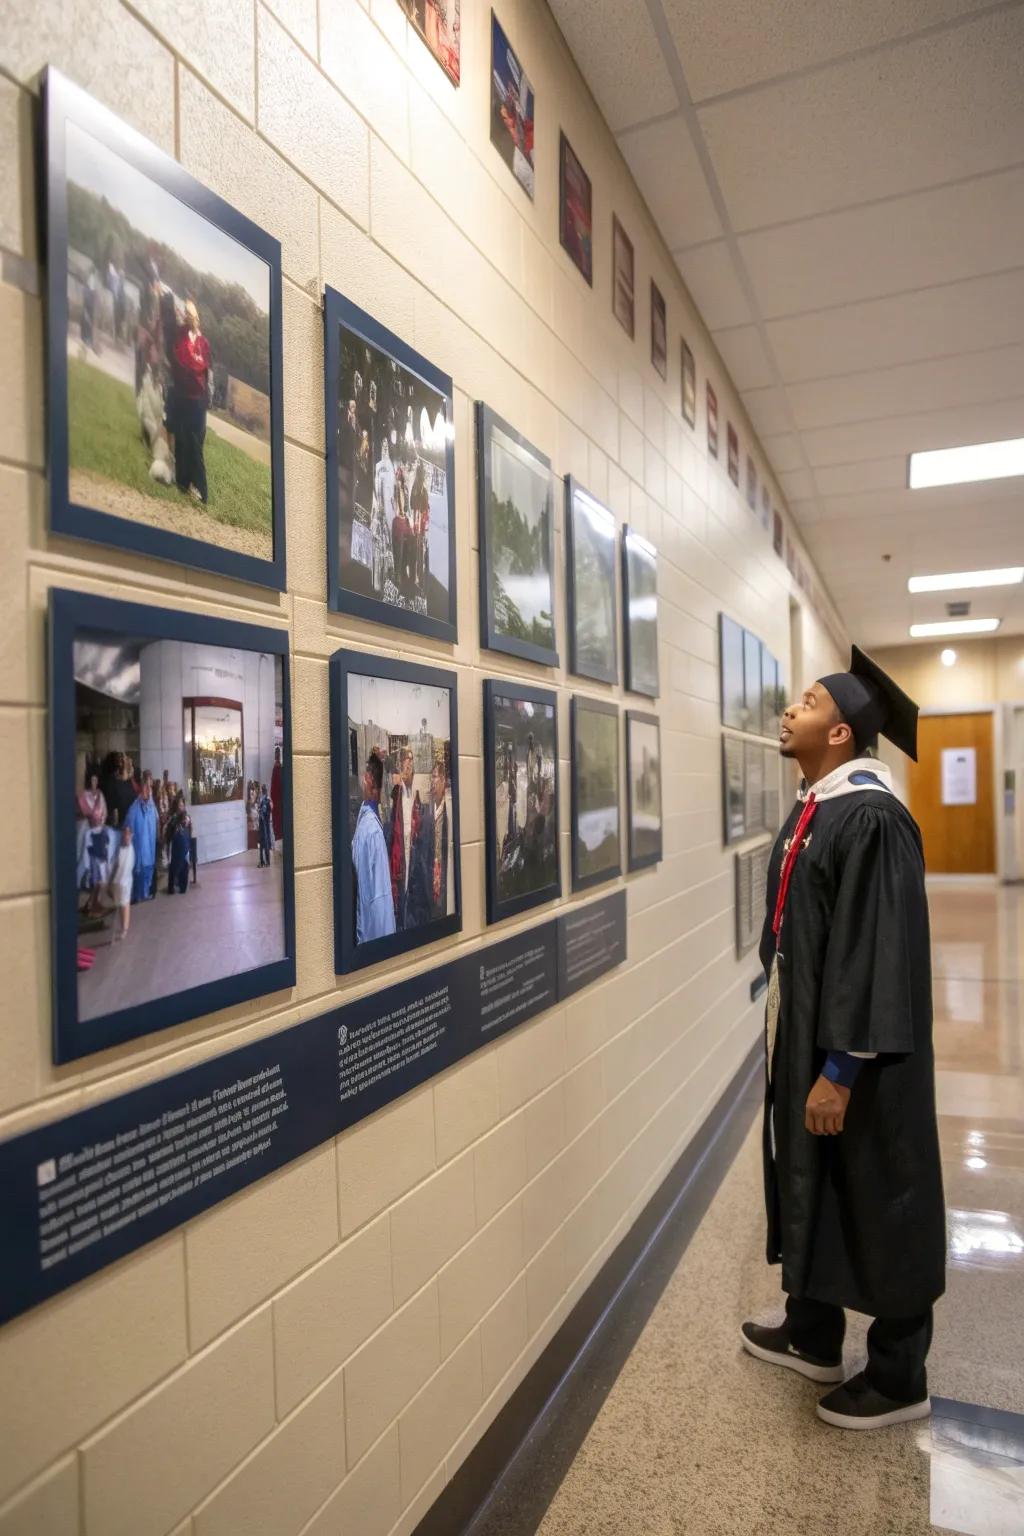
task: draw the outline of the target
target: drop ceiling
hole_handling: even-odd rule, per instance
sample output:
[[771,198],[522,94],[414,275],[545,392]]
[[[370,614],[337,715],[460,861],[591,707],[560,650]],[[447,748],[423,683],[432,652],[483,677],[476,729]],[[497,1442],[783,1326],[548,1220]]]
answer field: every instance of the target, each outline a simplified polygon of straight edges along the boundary
[[[1024,563],[1024,480],[910,492],[905,485],[909,451],[1024,435],[1024,0],[995,5],[946,0],[550,0],[551,7],[730,370],[808,547],[851,633],[866,646],[906,643],[910,623],[943,618],[950,594],[908,595],[908,576]],[[973,615],[1002,617],[1002,633],[1024,633],[1024,589],[970,592]]]

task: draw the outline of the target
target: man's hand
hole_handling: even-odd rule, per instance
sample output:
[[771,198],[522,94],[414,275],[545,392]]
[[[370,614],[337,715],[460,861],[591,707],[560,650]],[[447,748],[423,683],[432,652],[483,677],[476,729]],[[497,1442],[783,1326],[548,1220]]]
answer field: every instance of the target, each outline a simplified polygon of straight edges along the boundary
[[836,1135],[842,1133],[845,1114],[852,1090],[833,1082],[824,1076],[819,1076],[808,1096],[805,1108],[805,1128],[813,1135]]

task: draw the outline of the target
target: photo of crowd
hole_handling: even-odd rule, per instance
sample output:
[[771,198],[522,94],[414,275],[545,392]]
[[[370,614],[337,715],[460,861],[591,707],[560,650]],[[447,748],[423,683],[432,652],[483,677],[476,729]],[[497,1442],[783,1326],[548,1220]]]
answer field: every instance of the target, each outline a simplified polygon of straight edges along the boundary
[[549,461],[485,407],[480,405],[481,477],[481,577],[486,605],[483,615],[483,644],[552,665],[558,664],[555,646],[552,482]]
[[263,560],[274,559],[271,445],[271,268],[265,260],[69,117],[63,123],[66,188],[66,337],[68,497],[72,504]]
[[531,200],[534,195],[534,94],[533,89],[495,14],[492,14],[491,141]]
[[348,833],[353,889],[352,935],[357,948],[396,935],[422,931],[421,943],[429,941],[431,928],[458,913],[457,848],[453,816],[452,739],[452,694],[449,689],[353,672],[348,673],[346,739]]
[[560,895],[558,844],[557,750],[556,700],[555,695],[491,681],[485,683],[485,787],[489,798],[488,869],[489,921],[494,921]]
[[[166,639],[89,631],[73,642],[75,799],[74,809],[78,1020],[84,1023],[279,960],[285,955],[282,843],[284,828],[282,662],[275,654]],[[234,700],[187,694],[184,689],[212,681],[235,692]]]
[[450,430],[449,400],[417,374],[343,324],[339,326],[337,394],[337,572],[342,589],[391,610],[423,616],[447,624],[452,620],[448,454]]
[[572,700],[572,761],[573,783],[572,812],[573,889],[580,889],[619,874],[621,866],[620,839],[620,802],[618,710],[616,706],[574,696]]

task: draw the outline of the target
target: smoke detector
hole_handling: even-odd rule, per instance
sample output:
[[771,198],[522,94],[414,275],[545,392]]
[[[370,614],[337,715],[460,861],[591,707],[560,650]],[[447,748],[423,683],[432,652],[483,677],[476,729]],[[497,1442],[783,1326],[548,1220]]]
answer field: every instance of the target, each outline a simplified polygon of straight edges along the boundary
[[951,618],[961,618],[969,615],[971,607],[971,600],[955,600],[946,603],[946,607],[947,615]]

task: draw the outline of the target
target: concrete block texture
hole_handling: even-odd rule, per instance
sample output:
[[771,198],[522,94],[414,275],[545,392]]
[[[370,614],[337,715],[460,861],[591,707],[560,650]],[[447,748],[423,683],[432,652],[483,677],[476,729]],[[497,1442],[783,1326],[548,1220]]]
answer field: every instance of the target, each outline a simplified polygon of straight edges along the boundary
[[[334,974],[328,659],[340,645],[453,669],[458,673],[464,931],[400,962],[401,975],[467,952],[579,901],[569,892],[569,696],[584,691],[637,707],[621,686],[590,685],[568,673],[562,480],[569,472],[658,544],[665,859],[657,868],[628,877],[629,953],[626,966],[179,1230],[0,1329],[0,1536],[405,1536],[507,1398],[659,1175],[683,1147],[759,1027],[732,944],[732,860],[720,845],[717,613],[724,609],[763,637],[790,676],[790,574],[725,473],[725,421],[735,421],[779,507],[785,505],[719,357],[542,0],[520,0],[501,18],[537,89],[536,199],[530,202],[489,141],[490,9],[462,0],[463,84],[455,91],[391,0],[5,0],[0,36],[0,466],[0,717],[14,802],[0,879],[10,1006],[0,1012],[0,1139],[388,984],[389,967],[346,978]],[[57,1069],[51,1064],[46,606],[53,585],[287,627],[291,639],[297,988]],[[51,62],[281,242],[288,592],[280,594],[48,532],[42,251],[37,237],[39,81]],[[322,286],[328,282],[453,377],[459,639],[452,646],[327,611]],[[553,459],[559,669],[540,668],[480,649],[474,403],[482,398]],[[486,928],[482,681],[516,677],[559,692],[562,902]],[[594,183],[594,288],[587,287],[558,244],[557,129],[562,122]],[[630,341],[611,313],[610,227],[613,208],[636,245],[637,341]],[[643,298],[652,275],[665,293],[671,325],[667,384],[651,369]],[[808,608],[801,629],[805,673],[822,676],[844,660]],[[697,354],[698,431],[680,416],[678,330]],[[707,460],[704,380],[718,391],[722,459]]]

